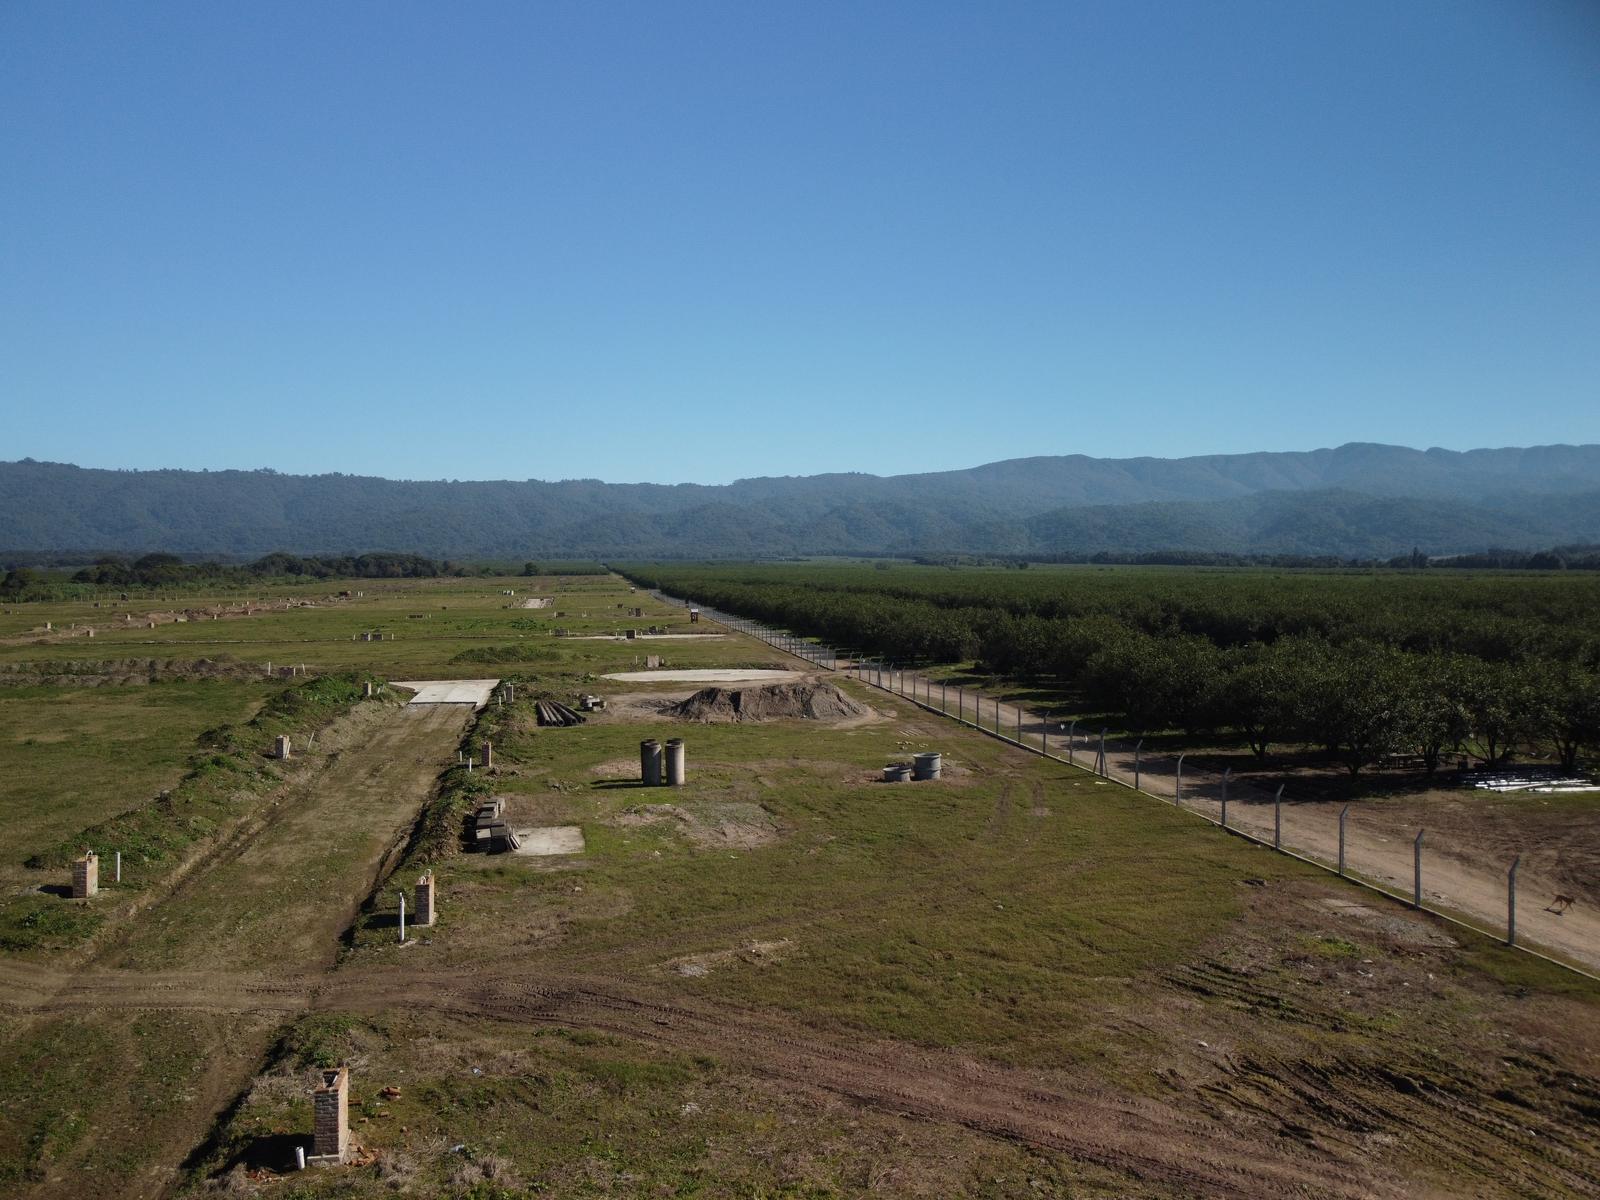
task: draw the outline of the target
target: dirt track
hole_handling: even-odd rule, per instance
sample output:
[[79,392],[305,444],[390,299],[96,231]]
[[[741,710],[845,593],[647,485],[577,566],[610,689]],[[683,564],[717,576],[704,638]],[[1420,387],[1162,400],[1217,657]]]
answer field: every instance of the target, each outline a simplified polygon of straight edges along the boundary
[[534,978],[531,973],[488,974],[468,979],[457,973],[418,973],[391,969],[276,979],[196,973],[101,972],[68,977],[0,963],[0,990],[27,1011],[38,1013],[169,1011],[288,1013],[299,1011],[382,1012],[399,1006],[451,1015],[597,1029],[646,1043],[719,1058],[801,1088],[820,1088],[887,1111],[956,1124],[1129,1172],[1143,1180],[1205,1195],[1266,1198],[1298,1194],[1331,1197],[1406,1196],[1399,1180],[1352,1174],[1352,1165],[1319,1153],[1294,1153],[1172,1104],[1086,1086],[1070,1088],[1025,1071],[986,1065],[961,1056],[892,1043],[825,1035],[776,1014],[663,996],[641,985],[583,977]]
[[[56,1017],[74,1018],[116,1042],[126,1062],[82,1063],[85,1089],[99,1086],[106,1071],[135,1071],[151,1047],[135,1039],[133,1014],[173,1019],[147,1036],[182,1039],[198,1063],[182,1097],[154,1114],[120,1088],[103,1091],[88,1131],[48,1177],[22,1194],[39,1197],[153,1197],[167,1194],[178,1180],[176,1166],[259,1066],[283,1017],[307,1011],[340,950],[340,937],[452,758],[470,713],[466,706],[360,706],[319,733],[316,748],[291,762],[286,783],[253,814],[104,927],[80,969],[50,970],[13,960],[0,963],[1,1010],[22,1018],[7,1033],[24,1040],[30,1028]],[[80,1169],[96,1159],[117,1163],[113,1171]]]

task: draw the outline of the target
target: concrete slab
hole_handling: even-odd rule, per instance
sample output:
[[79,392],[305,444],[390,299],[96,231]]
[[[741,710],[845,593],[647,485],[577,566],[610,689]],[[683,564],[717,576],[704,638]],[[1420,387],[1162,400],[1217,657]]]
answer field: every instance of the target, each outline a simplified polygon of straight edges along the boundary
[[487,705],[500,681],[496,679],[471,679],[466,680],[392,681],[397,686],[415,690],[416,694],[409,703],[414,705],[421,704],[469,704],[481,709]]
[[601,676],[607,679],[631,682],[663,682],[738,683],[747,682],[777,683],[796,680],[806,677],[803,672],[776,669],[686,669],[682,670],[657,670],[611,673]]
[[514,830],[520,845],[514,854],[526,856],[553,856],[582,854],[586,849],[581,826],[558,826]]

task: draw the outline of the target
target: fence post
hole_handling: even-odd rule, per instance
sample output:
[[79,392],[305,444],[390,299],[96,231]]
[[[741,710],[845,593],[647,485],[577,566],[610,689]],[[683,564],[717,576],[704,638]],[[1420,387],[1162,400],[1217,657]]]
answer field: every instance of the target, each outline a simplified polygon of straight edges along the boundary
[[1506,945],[1511,946],[1516,946],[1516,881],[1520,858],[1520,853],[1514,859],[1509,869],[1507,879],[1508,897],[1507,920],[1507,932]]
[[405,894],[402,890],[399,895],[399,940],[402,945],[405,941]]
[[1414,874],[1413,907],[1418,909],[1422,908],[1422,849],[1425,830],[1420,829],[1414,841]]
[[1067,747],[1069,764],[1075,764],[1075,729],[1077,722],[1075,718],[1070,725],[1067,737]]
[[1221,805],[1221,824],[1223,828],[1227,829],[1227,811],[1229,786],[1231,779],[1231,768],[1226,768],[1222,780]]
[[1041,752],[1042,756],[1049,757],[1048,744],[1048,732],[1051,714],[1047,711],[1043,714],[1041,728]]
[[995,731],[998,737],[1003,737],[1001,710],[1001,702],[998,696],[995,700]]
[[1339,818],[1338,874],[1344,876],[1346,868],[1346,820],[1350,806],[1346,804],[1342,809]]
[[1275,849],[1281,849],[1281,802],[1284,785],[1280,784],[1275,794],[1274,803],[1274,840],[1273,844]]
[[1141,777],[1141,757],[1143,740],[1142,738],[1136,743],[1135,752],[1134,790],[1139,792]]
[[1017,741],[1020,746],[1023,740],[1023,711],[1019,705],[1016,710],[1017,718]]
[[946,683],[941,680],[941,697],[940,708],[942,714],[947,715],[946,700]]
[[1108,776],[1107,767],[1105,745],[1105,740],[1106,730],[1104,726],[1100,732],[1099,740],[1098,767],[1099,774],[1103,777]]
[[1180,753],[1176,765],[1175,788],[1174,800],[1175,806],[1181,806],[1182,768],[1185,754]]
[[964,689],[960,687],[957,688],[958,700],[958,723],[964,723]]

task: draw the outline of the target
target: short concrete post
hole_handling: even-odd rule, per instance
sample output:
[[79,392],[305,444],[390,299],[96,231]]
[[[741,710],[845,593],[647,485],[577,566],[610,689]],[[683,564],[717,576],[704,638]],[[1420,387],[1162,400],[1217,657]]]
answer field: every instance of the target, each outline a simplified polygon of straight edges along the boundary
[[435,877],[429,870],[420,877],[415,889],[415,910],[413,920],[415,926],[432,927],[435,922]]
[[1134,779],[1134,788],[1136,791],[1140,790],[1142,760],[1142,748],[1143,740],[1142,738],[1137,741],[1135,748]]
[[399,894],[399,921],[398,925],[399,933],[399,942],[403,944],[406,939],[406,899],[405,894],[402,890]]
[[274,757],[279,760],[288,760],[291,756],[291,742],[289,736],[280,734],[275,739]]
[[946,702],[946,685],[942,680],[941,685],[941,694],[940,707],[941,713],[947,713]]
[[1098,765],[1098,773],[1104,778],[1107,774],[1107,766],[1105,742],[1106,730],[1103,726],[1099,736]]
[[1414,872],[1413,907],[1418,909],[1422,908],[1422,850],[1425,830],[1420,829],[1414,840]]
[[1018,706],[1016,711],[1017,713],[1017,733],[1016,740],[1020,746],[1023,740],[1023,710]]
[[1516,946],[1516,885],[1517,873],[1520,863],[1520,854],[1513,861],[1508,871],[1507,880],[1507,932],[1506,945],[1511,946]]
[[374,693],[373,683],[370,681],[366,681],[364,690],[365,698],[372,698]]
[[1182,771],[1185,754],[1181,753],[1179,754],[1176,766],[1174,801],[1175,805],[1181,807],[1182,789]]
[[273,665],[269,660],[265,667],[265,672],[270,677],[273,673]]
[[122,856],[119,849],[115,854],[114,882],[119,883],[122,881]]
[[94,896],[98,890],[98,857],[94,851],[86,849],[83,856],[74,861],[71,894],[73,899],[82,899]]
[[348,1149],[348,1068],[342,1066],[336,1069],[322,1071],[323,1084],[314,1092],[314,1128],[312,1161],[318,1165],[331,1165],[343,1163]]
[[1344,876],[1346,869],[1346,821],[1350,806],[1346,804],[1341,810],[1338,821],[1338,874]]
[[665,766],[666,782],[668,786],[677,787],[683,786],[686,780],[685,759],[685,744],[682,738],[668,739],[665,748]]
[[486,769],[492,766],[492,745],[490,739],[484,739],[481,745],[482,753],[482,764]]
[[304,1146],[295,1146],[295,1153],[296,1169],[302,1171],[306,1169],[306,1155]]

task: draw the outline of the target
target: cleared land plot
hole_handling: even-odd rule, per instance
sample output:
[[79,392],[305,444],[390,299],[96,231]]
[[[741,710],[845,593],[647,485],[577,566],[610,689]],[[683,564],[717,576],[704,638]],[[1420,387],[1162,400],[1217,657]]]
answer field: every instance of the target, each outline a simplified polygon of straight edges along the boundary
[[0,878],[16,883],[21,860],[82,828],[149,801],[182,775],[196,749],[196,736],[208,728],[249,719],[277,685],[216,682],[169,682],[156,685],[94,688],[0,687]]
[[[639,695],[640,685],[598,678],[629,665],[629,648],[601,640],[562,648],[567,658],[486,670],[451,658],[511,646],[527,615],[478,581],[444,581],[382,601],[415,612],[421,595],[463,628],[427,644],[439,668],[410,671],[408,641],[343,644],[390,679],[498,675],[517,681],[518,703],[477,713],[469,737],[494,740],[495,767],[469,775],[453,765],[457,732],[415,740],[354,722],[287,768],[283,814],[254,841],[216,846],[207,867],[87,961],[0,964],[0,1179],[26,1197],[241,1193],[309,1197],[580,1195],[1038,1197],[1585,1195],[1600,1189],[1591,1131],[1600,1100],[1600,989],[1210,828],[1189,816],[846,683],[876,713],[865,723],[795,720],[696,726],[623,704],[576,728],[538,729],[533,699]],[[308,1069],[337,1060],[353,1063],[352,1132],[364,1155],[350,1168],[274,1178],[310,1128]],[[501,797],[512,828],[578,828],[584,852],[542,857],[453,853],[464,817],[486,795]],[[397,945],[394,892],[431,864],[439,878],[439,921]],[[638,740],[685,736],[689,784],[676,790],[638,787]],[[765,667],[775,654],[741,636],[675,648],[674,667]],[[348,903],[372,890],[379,860],[438,783],[417,842],[340,939]],[[947,755],[940,784],[876,783],[882,763],[928,748]],[[602,579],[584,591],[598,633],[617,603],[645,604],[647,623],[670,614]],[[372,705],[392,727],[429,710],[399,710]]]

